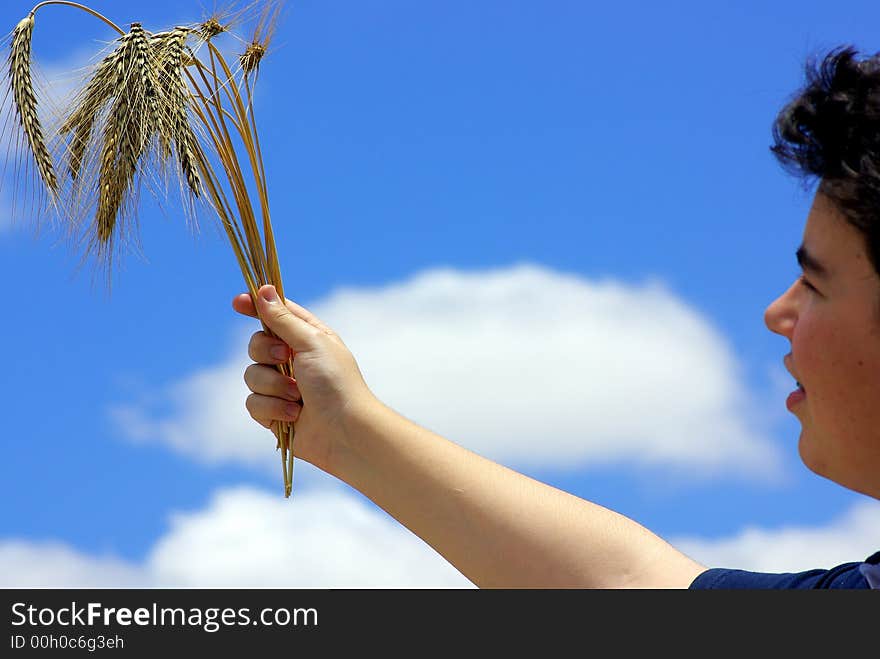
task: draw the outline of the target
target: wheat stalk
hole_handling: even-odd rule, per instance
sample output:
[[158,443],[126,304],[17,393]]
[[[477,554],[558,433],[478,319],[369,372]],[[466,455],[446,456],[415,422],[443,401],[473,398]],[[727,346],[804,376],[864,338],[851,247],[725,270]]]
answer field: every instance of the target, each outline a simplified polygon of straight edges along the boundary
[[[87,253],[96,253],[109,269],[115,240],[135,214],[140,183],[152,176],[176,175],[189,202],[203,199],[216,214],[227,236],[252,297],[262,284],[274,284],[283,297],[284,293],[269,209],[266,177],[254,115],[251,81],[257,73],[277,21],[281,3],[271,0],[266,1],[252,39],[237,58],[240,83],[212,39],[229,31],[231,23],[216,14],[198,25],[151,33],[135,22],[126,33],[103,15],[82,4],[65,0],[48,0],[37,5],[13,30],[8,74],[14,105],[45,188],[54,196],[64,194],[66,206],[75,215],[93,206],[95,215],[86,235]],[[112,51],[99,62],[57,130],[64,139],[62,158],[66,160],[68,180],[61,186],[37,116],[30,70],[34,14],[47,5],[64,5],[85,11],[106,23],[119,34]],[[272,424],[281,458],[285,497],[290,497],[292,487],[294,424],[285,422]],[[208,51],[204,62],[189,45],[190,40]],[[293,359],[277,368],[286,375],[293,378]]]

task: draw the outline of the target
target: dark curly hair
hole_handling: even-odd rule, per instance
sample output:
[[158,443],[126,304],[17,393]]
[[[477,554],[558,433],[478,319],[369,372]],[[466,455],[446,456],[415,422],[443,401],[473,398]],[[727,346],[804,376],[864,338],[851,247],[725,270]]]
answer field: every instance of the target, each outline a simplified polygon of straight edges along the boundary
[[830,199],[852,225],[864,235],[868,254],[876,271],[880,274],[880,56],[859,58],[857,50],[851,46],[841,46],[829,52],[819,63],[814,56],[806,62],[806,82],[796,95],[778,114],[772,127],[773,145],[769,148],[785,169],[809,184],[819,179],[818,190]]

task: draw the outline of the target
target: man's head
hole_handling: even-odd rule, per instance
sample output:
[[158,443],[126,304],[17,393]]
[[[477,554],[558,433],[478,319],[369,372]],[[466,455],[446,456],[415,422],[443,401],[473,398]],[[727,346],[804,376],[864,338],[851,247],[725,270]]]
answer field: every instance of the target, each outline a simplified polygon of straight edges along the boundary
[[812,63],[807,66],[807,84],[777,116],[773,131],[775,142],[771,149],[787,169],[807,179],[820,181],[797,254],[804,275],[766,309],[765,321],[769,329],[789,339],[792,351],[785,358],[785,367],[803,387],[789,396],[788,407],[801,420],[800,455],[808,468],[844,486],[880,499],[880,268],[880,65],[873,59],[858,61],[852,48],[834,50],[818,66]]

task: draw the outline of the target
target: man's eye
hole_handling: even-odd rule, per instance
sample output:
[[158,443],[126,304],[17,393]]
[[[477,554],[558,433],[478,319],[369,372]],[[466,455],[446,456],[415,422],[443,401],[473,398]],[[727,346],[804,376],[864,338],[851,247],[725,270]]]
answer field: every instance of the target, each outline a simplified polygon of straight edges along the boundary
[[812,291],[817,292],[817,290],[807,279],[805,275],[800,275],[798,281],[807,288]]

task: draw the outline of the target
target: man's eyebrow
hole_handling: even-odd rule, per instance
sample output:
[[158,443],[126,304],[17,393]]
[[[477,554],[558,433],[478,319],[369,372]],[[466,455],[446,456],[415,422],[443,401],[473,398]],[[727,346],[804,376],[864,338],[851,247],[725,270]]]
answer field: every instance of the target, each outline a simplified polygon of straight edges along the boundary
[[797,261],[802,269],[823,278],[828,278],[829,274],[829,269],[825,266],[813,255],[809,252],[805,246],[801,245],[796,252]]

